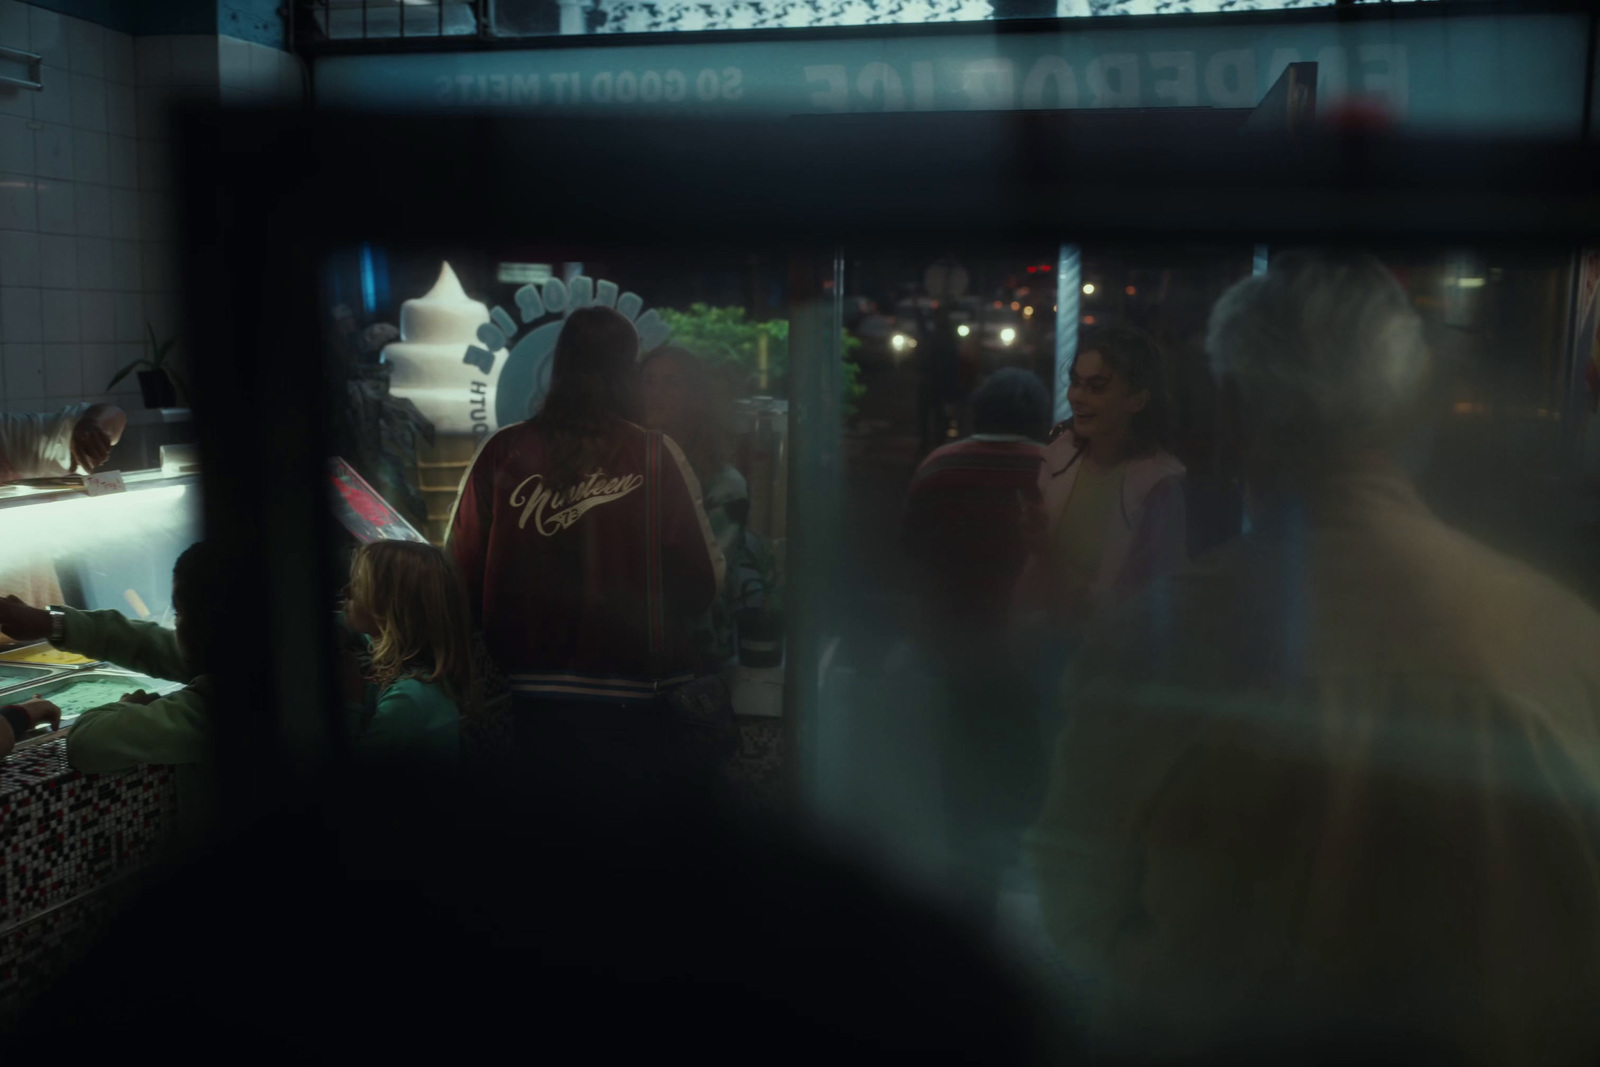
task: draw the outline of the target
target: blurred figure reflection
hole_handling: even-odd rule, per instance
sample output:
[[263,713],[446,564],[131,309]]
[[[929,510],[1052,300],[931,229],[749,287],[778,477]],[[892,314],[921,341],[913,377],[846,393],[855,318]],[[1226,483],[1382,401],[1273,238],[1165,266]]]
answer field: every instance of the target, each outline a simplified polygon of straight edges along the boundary
[[711,673],[725,665],[735,654],[732,618],[745,580],[738,564],[747,556],[743,549],[750,504],[746,479],[729,460],[731,432],[731,404],[718,382],[694,353],[679,346],[662,346],[645,355],[642,365],[642,383],[646,425],[667,435],[680,446],[701,485],[703,507],[728,567],[721,594],[696,623],[693,637],[702,673]]
[[1040,559],[1041,569],[1028,577],[1026,588],[1043,590],[1052,622],[1078,632],[1097,610],[1148,585],[1157,576],[1177,570],[1185,560],[1185,518],[1181,483],[1185,468],[1165,450],[1166,408],[1159,351],[1148,335],[1130,326],[1107,326],[1085,332],[1070,373],[1069,399],[1073,417],[1053,430],[1041,483],[1051,539]]
[[954,876],[974,923],[991,930],[996,919],[1001,876],[1017,847],[1016,835],[1037,810],[1043,770],[1034,699],[1012,640],[1008,619],[1012,590],[1044,523],[1038,477],[1045,452],[1039,443],[1049,424],[1049,396],[1040,380],[1030,372],[1008,367],[993,374],[972,399],[973,437],[937,449],[920,465],[910,488],[905,520],[905,545],[918,570],[924,605],[924,645],[947,699],[939,732],[947,840],[955,862]]
[[1182,464],[1166,451],[1167,405],[1159,349],[1147,333],[1119,323],[1085,331],[1069,375],[1072,418],[1052,429],[1040,480],[1048,530],[1017,588],[1018,613],[1030,622],[1026,632],[1039,689],[1049,699],[1042,716],[1046,736],[1053,737],[1060,725],[1056,696],[1061,671],[1092,619],[1184,565],[1187,556]]
[[[80,1056],[126,1047],[127,1035],[183,1005],[186,1038],[229,1062],[264,1055],[378,1062],[491,1058],[511,1048],[576,1051],[575,1061],[606,1063],[647,1061],[672,1048],[693,1049],[697,1064],[748,1063],[752,1056],[785,1064],[874,1057],[928,1064],[1048,1065],[1069,1062],[1022,978],[920,905],[841,862],[785,825],[749,826],[674,792],[627,811],[573,802],[526,779],[518,789],[493,788],[480,777],[368,767],[353,773],[340,793],[287,807],[186,865],[163,869],[79,965],[27,1007],[6,1051],[31,1063],[71,1032]],[[597,790],[624,790],[629,784],[600,767]]]
[[1074,669],[1048,803],[1032,839],[1046,921],[1057,944],[1099,987],[1094,1016],[1100,1040],[1171,1052],[1198,1051],[1231,1030],[1336,1017],[1404,1027],[1488,1063],[1592,1063],[1600,1042],[1600,660],[1600,616],[1565,589],[1440,524],[1389,457],[1413,423],[1428,361],[1418,318],[1388,270],[1367,255],[1301,251],[1275,259],[1268,273],[1240,283],[1217,304],[1207,340],[1240,441],[1254,533],[1216,551],[1140,600],[1085,645]]

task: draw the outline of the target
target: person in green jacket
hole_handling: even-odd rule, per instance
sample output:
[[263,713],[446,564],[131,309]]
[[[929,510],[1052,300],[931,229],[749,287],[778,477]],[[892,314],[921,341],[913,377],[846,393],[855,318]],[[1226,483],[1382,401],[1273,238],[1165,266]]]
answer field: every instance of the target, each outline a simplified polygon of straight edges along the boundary
[[179,833],[190,843],[201,839],[212,825],[214,776],[211,717],[214,689],[207,665],[218,660],[226,628],[208,591],[218,587],[226,566],[214,546],[200,541],[181,554],[174,565],[172,603],[177,618],[175,631],[150,622],[130,620],[115,610],[84,611],[66,607],[36,608],[10,596],[0,602],[0,630],[20,641],[48,638],[53,646],[161,679],[185,683],[185,688],[162,697],[137,690],[119,701],[82,712],[67,737],[68,764],[84,773],[113,773],[148,764],[177,766]]
[[355,726],[355,750],[361,758],[454,759],[459,755],[461,709],[475,704],[475,684],[469,644],[470,626],[464,590],[446,553],[432,545],[418,542],[380,541],[360,546],[354,554],[344,624],[365,648],[365,656],[346,660],[346,697],[360,708],[360,720]]

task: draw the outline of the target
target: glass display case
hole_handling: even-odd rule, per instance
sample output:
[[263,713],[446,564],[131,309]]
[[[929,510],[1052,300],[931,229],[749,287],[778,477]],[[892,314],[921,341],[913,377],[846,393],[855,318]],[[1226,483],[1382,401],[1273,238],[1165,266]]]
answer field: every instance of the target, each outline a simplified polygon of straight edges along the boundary
[[[0,488],[0,595],[13,595],[35,606],[61,605],[90,610],[115,610],[126,616],[172,627],[171,574],[178,555],[201,536],[199,474],[152,471],[125,473],[122,490],[91,497],[84,488],[44,489],[15,485]],[[9,672],[47,668],[79,670],[92,665],[90,659],[37,642],[22,646],[8,638],[0,638],[0,687],[12,684]]]
[[[42,681],[62,673],[66,669],[46,666],[36,666],[14,662],[0,662],[0,688],[9,689],[15,687],[22,687],[32,683]],[[35,646],[23,646],[29,648]]]
[[[160,680],[129,671],[85,669],[66,673],[46,680],[32,681],[0,689],[0,706],[39,697],[56,705],[61,711],[60,731],[70,729],[84,711],[122,700],[125,695],[140,690],[162,696],[182,688],[184,683]],[[54,738],[58,734],[47,726],[41,726],[18,743],[19,748]]]
[[[107,908],[108,890],[151,861],[173,830],[177,787],[175,767],[145,764],[114,775],[86,775],[67,758],[73,728],[84,711],[119,701],[137,691],[166,696],[183,686],[52,647],[46,641],[18,642],[0,634],[0,707],[41,697],[60,709],[59,729],[43,723],[15,742],[0,762],[0,803],[15,815],[0,830],[0,847],[10,859],[0,882],[0,921],[8,933],[0,955],[0,1010],[10,1010],[59,956],[62,937],[85,937]],[[64,487],[0,485],[0,596],[14,596],[36,607],[57,605],[110,612],[172,628],[175,624],[171,600],[172,570],[179,555],[202,536],[198,464],[167,447],[168,468],[122,473],[121,477]]]

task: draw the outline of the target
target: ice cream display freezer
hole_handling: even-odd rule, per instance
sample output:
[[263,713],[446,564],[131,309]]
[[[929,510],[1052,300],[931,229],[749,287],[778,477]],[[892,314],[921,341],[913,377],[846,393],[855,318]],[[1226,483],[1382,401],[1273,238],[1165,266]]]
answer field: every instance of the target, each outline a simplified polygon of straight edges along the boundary
[[[61,729],[69,728],[84,711],[120,700],[125,694],[139,690],[164,695],[182,688],[182,683],[160,680],[136,673],[107,669],[49,672],[46,677],[9,679],[0,675],[0,706],[21,702],[37,696],[50,701],[61,709]],[[40,727],[19,742],[18,748],[57,736],[47,727]]]
[[78,669],[92,665],[95,661],[82,655],[57,649],[43,641],[13,646],[0,653],[0,688],[8,684],[5,671],[15,666],[24,669]]
[[64,668],[59,667],[9,662],[0,662],[0,691],[5,691],[13,688],[41,682],[64,673]]

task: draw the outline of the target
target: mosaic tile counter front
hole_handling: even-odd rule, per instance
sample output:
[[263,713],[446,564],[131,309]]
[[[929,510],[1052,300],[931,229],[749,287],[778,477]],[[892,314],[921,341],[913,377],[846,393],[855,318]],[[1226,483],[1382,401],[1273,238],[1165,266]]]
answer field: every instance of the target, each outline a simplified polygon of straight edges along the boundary
[[80,950],[90,945],[116,909],[117,887],[154,858],[158,841],[171,825],[176,806],[175,777],[171,767],[146,767],[116,775],[83,775],[67,765],[65,736],[24,749],[0,761],[0,1021],[15,1012],[20,1000],[50,982]]

